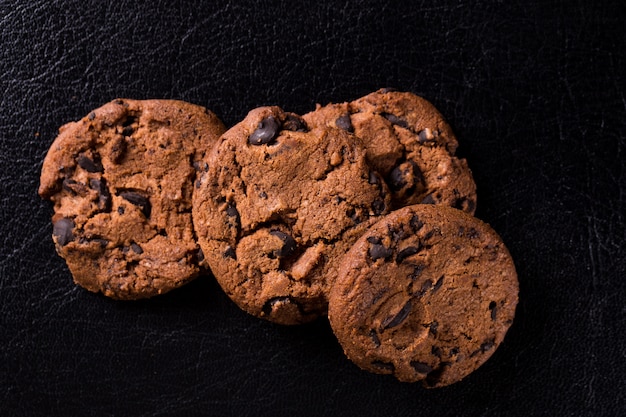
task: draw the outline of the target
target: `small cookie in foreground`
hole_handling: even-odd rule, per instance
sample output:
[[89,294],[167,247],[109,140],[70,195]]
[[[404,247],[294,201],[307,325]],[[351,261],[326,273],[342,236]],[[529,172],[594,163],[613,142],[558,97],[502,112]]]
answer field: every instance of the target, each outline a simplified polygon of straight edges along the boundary
[[40,182],[39,195],[54,202],[53,237],[57,251],[65,260],[77,284],[87,289],[117,299],[141,299],[164,293],[180,286],[196,277],[201,271],[201,254],[195,239],[191,215],[192,194],[195,171],[204,169],[201,160],[205,151],[211,148],[225,128],[221,121],[211,112],[202,107],[176,100],[129,100],[117,99],[93,111],[79,121],[62,126],[43,163]]
[[439,111],[428,101],[414,94],[387,89],[382,89],[350,102],[328,104],[302,116],[310,126],[332,126],[354,133],[363,140],[367,149],[368,161],[375,170],[383,175],[392,192],[392,201],[394,208],[420,203],[449,205],[474,215],[476,207],[476,186],[466,160],[455,156],[458,142],[452,130]]
[[413,382],[423,380],[426,387],[441,387],[460,380],[475,370],[491,356],[502,341],[513,320],[518,299],[518,280],[511,256],[499,237],[490,226],[462,211],[447,206],[419,205],[405,207],[393,212],[374,225],[359,239],[342,260],[337,278],[329,296],[329,319],[333,330],[348,357],[361,368],[375,373],[392,374],[401,381]]
[[366,164],[365,151],[357,138],[343,130],[326,127],[310,130],[301,117],[276,107],[262,107],[249,112],[245,119],[227,131],[206,160],[209,170],[200,175],[193,197],[193,218],[201,248],[214,275],[223,289],[239,307],[251,314],[281,324],[297,324],[307,322],[327,313],[327,290],[336,276],[336,261],[373,222],[389,211],[390,193],[381,177]]

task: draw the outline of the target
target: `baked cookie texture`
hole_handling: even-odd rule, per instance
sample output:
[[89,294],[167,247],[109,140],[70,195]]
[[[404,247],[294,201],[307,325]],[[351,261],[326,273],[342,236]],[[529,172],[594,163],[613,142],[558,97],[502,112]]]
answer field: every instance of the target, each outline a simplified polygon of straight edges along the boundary
[[459,381],[483,364],[499,346],[512,323],[518,299],[518,283],[515,268],[508,250],[490,226],[462,211],[445,206],[414,205],[392,212],[370,228],[343,257],[338,275],[329,297],[329,319],[333,330],[348,357],[361,368],[376,373],[391,374],[401,381],[422,381],[426,387],[441,387]]
[[202,255],[196,242],[191,215],[192,192],[196,170],[203,170],[202,158],[225,130],[223,123],[211,112],[203,107],[176,100],[140,100],[118,99],[104,105],[80,120],[62,126],[43,163],[38,194],[54,203],[53,238],[57,251],[65,260],[76,283],[90,291],[99,292],[114,299],[141,299],[164,293],[180,286],[196,277],[201,271]]
[[451,128],[437,109],[428,101],[414,94],[387,89],[381,89],[354,101],[321,106],[302,116],[310,126],[331,126],[352,132],[362,139],[367,150],[368,161],[374,169],[382,175],[392,191],[392,203],[394,209],[417,203],[447,205],[474,214],[476,207],[476,186],[466,160],[455,156],[458,142]]
[[281,324],[296,324],[310,321],[326,313],[328,292],[336,275],[337,261],[366,229],[390,209],[390,193],[382,178],[367,165],[365,150],[358,138],[344,130],[324,126],[311,129],[301,117],[276,107],[261,107],[251,111],[245,119],[227,131],[205,160],[208,170],[200,174],[193,197],[193,217],[199,243],[217,281],[238,306],[253,315]]

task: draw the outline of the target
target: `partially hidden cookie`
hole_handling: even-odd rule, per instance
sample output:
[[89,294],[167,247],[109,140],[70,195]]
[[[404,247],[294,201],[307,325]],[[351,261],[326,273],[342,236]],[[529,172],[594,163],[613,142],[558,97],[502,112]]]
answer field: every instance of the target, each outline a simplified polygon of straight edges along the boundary
[[466,160],[455,156],[458,142],[451,128],[437,109],[428,101],[414,94],[387,89],[382,89],[351,102],[333,103],[323,106],[318,105],[315,110],[302,116],[310,126],[332,126],[354,133],[362,139],[367,149],[368,160],[374,169],[383,175],[391,190],[393,207],[397,208],[418,203],[447,205],[474,214],[476,207],[476,186]]
[[446,386],[462,379],[486,361],[501,343],[513,320],[518,298],[518,283],[514,264],[506,247],[490,226],[462,211],[450,207],[418,204],[400,209],[386,216],[363,234],[342,260],[338,275],[329,297],[329,318],[332,328],[349,359],[363,369],[376,373],[391,374],[401,381],[421,381],[428,387]]
[[195,278],[201,270],[202,255],[196,242],[191,215],[192,193],[196,169],[203,169],[201,161],[205,151],[211,148],[226,128],[212,112],[202,107],[176,100],[137,100],[117,99],[93,111],[79,121],[62,126],[43,163],[39,194],[54,203],[53,238],[57,251],[65,260],[77,284],[87,289],[117,299],[140,299],[167,292]]
[[358,139],[344,130],[325,127],[310,130],[301,117],[276,107],[261,107],[250,112],[245,119],[227,131],[206,159],[209,169],[200,175],[193,197],[193,217],[200,245],[214,275],[221,286],[239,307],[251,314],[281,324],[305,323],[327,312],[327,290],[336,276],[336,261],[373,222],[388,212],[390,204],[389,192],[382,178],[366,164],[365,150]]

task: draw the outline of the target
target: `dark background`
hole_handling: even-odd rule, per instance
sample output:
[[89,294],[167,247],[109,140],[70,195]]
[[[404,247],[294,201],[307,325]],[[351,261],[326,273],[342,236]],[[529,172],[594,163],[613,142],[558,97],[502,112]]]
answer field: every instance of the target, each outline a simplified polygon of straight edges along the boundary
[[[234,2],[16,1],[0,1],[0,416],[73,415],[110,416],[246,415],[619,416],[626,407],[626,177],[625,16],[620,1],[477,1],[313,3],[256,1],[236,6]],[[517,317],[503,344],[483,367],[456,385],[434,391],[359,370],[344,357],[325,320],[301,327],[281,327],[248,316],[233,305],[209,276],[169,294],[142,302],[116,302],[75,287],[63,260],[56,255],[51,239],[51,205],[36,196],[41,163],[60,126],[115,98],[177,98],[209,107],[229,126],[239,121],[255,106],[274,104],[301,114],[313,109],[316,102],[348,101],[387,86],[414,92],[432,101],[450,121],[460,141],[459,155],[467,158],[478,186],[478,215],[500,233],[516,261],[521,289]]]

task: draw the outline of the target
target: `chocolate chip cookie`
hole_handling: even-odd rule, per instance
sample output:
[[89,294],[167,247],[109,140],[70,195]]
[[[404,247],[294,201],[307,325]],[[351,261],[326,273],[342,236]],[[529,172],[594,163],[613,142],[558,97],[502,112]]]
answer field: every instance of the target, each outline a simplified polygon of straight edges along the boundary
[[310,126],[330,126],[353,132],[363,140],[367,150],[368,161],[374,169],[383,175],[392,192],[392,203],[394,208],[420,203],[448,205],[473,214],[476,208],[476,186],[466,160],[455,156],[458,142],[451,128],[437,109],[426,100],[411,93],[382,89],[351,102],[329,104],[323,107],[318,105],[316,110],[302,116]]
[[53,238],[57,251],[65,260],[76,283],[87,289],[117,299],[139,299],[161,294],[178,287],[196,277],[201,270],[202,255],[196,242],[191,217],[192,192],[196,170],[206,169],[201,161],[205,151],[211,148],[226,128],[213,113],[202,107],[175,100],[125,100],[119,99],[98,108],[79,121],[64,125],[45,158],[42,169],[39,195],[54,202]]
[[310,129],[301,117],[276,107],[263,107],[251,111],[245,119],[227,131],[205,161],[210,168],[199,176],[193,198],[193,219],[198,235],[198,240],[213,273],[224,290],[241,308],[253,315],[281,324],[296,324],[306,322],[326,313],[327,306],[326,294],[336,274],[336,261],[372,223],[390,210],[390,193],[382,178],[366,164],[365,150],[358,139],[344,130],[326,127]]
[[518,280],[511,256],[499,237],[488,225],[466,213],[451,207],[419,204],[399,209],[386,216],[362,235],[341,261],[338,276],[329,296],[329,317],[331,325],[347,356],[361,368],[375,373],[392,374],[401,381],[423,381],[427,387],[440,387],[459,381],[483,364],[499,346],[512,323],[518,298]]

